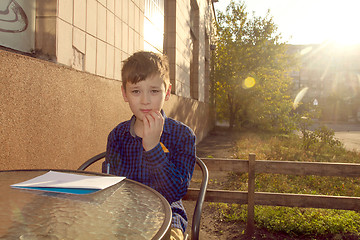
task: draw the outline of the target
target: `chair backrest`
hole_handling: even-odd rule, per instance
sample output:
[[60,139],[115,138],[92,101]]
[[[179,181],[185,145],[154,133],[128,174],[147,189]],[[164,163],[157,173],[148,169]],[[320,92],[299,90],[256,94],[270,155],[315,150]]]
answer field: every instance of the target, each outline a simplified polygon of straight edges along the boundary
[[[198,197],[196,203],[193,215],[191,230],[191,239],[194,240],[198,240],[199,238],[200,224],[202,209],[205,198],[208,182],[208,176],[209,178],[208,170],[206,166],[202,160],[200,158],[196,157],[196,163],[200,168],[202,172],[202,180]],[[100,160],[105,157],[106,153],[107,152],[103,152],[91,158],[82,164],[77,170],[84,170],[94,163]]]
[[103,152],[91,158],[82,164],[77,170],[82,170],[82,171],[84,170],[94,163],[100,160],[106,156],[106,152]]
[[201,216],[203,203],[204,203],[206,191],[207,189],[209,175],[208,170],[205,164],[201,159],[197,157],[196,160],[197,165],[199,166],[202,172],[202,179],[199,193],[194,210],[192,222],[191,237],[192,240],[197,240],[199,239],[200,225]]

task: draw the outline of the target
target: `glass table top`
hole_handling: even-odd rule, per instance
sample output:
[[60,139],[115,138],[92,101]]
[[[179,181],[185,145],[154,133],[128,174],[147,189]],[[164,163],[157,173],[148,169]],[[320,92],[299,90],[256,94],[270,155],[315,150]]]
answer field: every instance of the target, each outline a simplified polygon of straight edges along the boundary
[[146,186],[127,179],[113,186],[95,193],[83,195],[44,192],[40,191],[15,189],[11,188],[11,184],[22,182],[46,173],[48,171],[0,171],[0,239],[32,239],[36,240],[47,239],[109,239],[161,239],[168,231],[171,221],[171,210],[167,201],[157,192]]

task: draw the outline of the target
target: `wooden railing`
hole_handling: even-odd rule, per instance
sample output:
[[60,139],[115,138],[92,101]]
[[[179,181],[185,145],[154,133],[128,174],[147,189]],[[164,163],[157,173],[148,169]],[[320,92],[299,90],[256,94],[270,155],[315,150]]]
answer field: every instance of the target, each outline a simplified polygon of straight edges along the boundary
[[[254,231],[254,205],[281,206],[293,207],[314,208],[339,209],[360,211],[360,197],[299,194],[274,193],[268,192],[255,192],[255,173],[265,173],[295,175],[337,176],[340,177],[360,177],[360,164],[307,162],[259,160],[255,160],[255,154],[249,154],[249,160],[212,158],[201,158],[208,168],[210,174],[215,171],[223,171],[244,172],[248,172],[248,192],[238,191],[216,190],[208,189],[206,193],[205,201],[210,202],[236,203],[239,204],[248,204],[247,233],[251,235]],[[184,200],[195,200],[198,194],[199,189],[189,188]]]

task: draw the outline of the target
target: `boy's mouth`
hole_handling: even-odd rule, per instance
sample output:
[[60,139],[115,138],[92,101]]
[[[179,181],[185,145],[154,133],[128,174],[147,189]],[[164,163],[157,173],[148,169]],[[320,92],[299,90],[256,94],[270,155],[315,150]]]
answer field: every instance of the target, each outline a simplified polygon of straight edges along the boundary
[[141,112],[146,113],[148,113],[152,110],[150,109],[140,109]]

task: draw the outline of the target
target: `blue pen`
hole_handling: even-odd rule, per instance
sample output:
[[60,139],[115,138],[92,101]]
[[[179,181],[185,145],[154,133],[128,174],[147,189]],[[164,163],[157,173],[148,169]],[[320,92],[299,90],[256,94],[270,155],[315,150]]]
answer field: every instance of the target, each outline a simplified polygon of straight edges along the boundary
[[110,170],[110,163],[107,163],[107,174],[109,174]]

